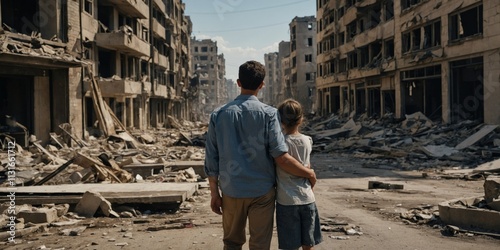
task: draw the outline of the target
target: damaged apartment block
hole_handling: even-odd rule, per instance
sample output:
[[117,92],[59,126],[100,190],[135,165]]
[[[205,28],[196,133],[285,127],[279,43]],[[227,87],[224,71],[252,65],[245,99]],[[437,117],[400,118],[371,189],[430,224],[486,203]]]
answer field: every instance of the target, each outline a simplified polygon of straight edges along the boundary
[[[81,0],[77,1],[63,0],[5,0],[0,3],[0,89],[0,133],[7,132],[19,143],[27,144],[27,134],[32,134],[44,143],[48,141],[50,132],[59,131],[59,124],[69,123],[74,134],[83,136],[84,131],[97,132],[96,118],[90,86],[93,77],[98,83],[104,100],[122,124],[127,128],[143,129],[168,126],[168,115],[180,119],[188,119],[191,102],[189,90],[186,86],[190,78],[190,40],[192,25],[189,17],[184,15],[185,4],[180,0]],[[8,125],[9,119],[24,127]]]
[[421,112],[431,119],[447,122],[456,122],[469,119],[496,124],[500,122],[500,104],[497,100],[500,96],[500,36],[499,1],[489,0],[317,0],[318,46],[317,68],[318,112],[323,115],[331,113],[349,114],[353,112],[370,116],[380,116],[386,113],[394,113],[399,117],[417,112]]

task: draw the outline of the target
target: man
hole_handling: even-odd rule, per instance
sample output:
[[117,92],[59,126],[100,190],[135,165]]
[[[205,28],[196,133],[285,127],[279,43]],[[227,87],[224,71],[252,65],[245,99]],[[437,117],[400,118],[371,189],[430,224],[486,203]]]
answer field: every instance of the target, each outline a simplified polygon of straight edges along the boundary
[[248,217],[250,234],[249,249],[269,249],[272,236],[274,211],[275,207],[275,183],[276,179],[274,161],[280,167],[291,174],[309,179],[313,186],[317,180],[314,171],[305,167],[287,153],[288,149],[281,131],[279,117],[276,109],[260,102],[256,97],[259,91],[264,85],[265,69],[263,65],[255,61],[249,61],[239,66],[239,77],[237,81],[242,93],[233,101],[213,111],[210,117],[206,143],[205,171],[209,179],[211,195],[211,208],[213,212],[222,215],[224,236],[223,235],[224,249],[240,249],[246,241],[245,226]]

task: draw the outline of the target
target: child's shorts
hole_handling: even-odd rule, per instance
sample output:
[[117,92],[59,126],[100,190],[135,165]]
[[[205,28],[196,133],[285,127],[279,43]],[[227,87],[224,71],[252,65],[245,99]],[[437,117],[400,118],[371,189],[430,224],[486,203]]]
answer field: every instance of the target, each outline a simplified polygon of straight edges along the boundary
[[287,206],[278,204],[276,206],[276,216],[278,239],[279,249],[297,249],[303,245],[308,246],[313,246],[319,244],[322,240],[318,210],[314,202],[306,205],[291,205]]

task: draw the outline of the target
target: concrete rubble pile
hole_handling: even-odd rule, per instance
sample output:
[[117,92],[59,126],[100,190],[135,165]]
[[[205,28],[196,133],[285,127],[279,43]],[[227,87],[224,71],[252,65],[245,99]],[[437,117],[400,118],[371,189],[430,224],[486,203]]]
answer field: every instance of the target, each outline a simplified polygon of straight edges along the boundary
[[[304,133],[312,136],[314,141],[314,151],[326,153],[333,151],[364,159],[364,166],[368,167],[390,169],[434,171],[430,168],[440,171],[444,169],[468,169],[492,160],[500,155],[500,134],[495,131],[498,125],[488,125],[473,121],[466,120],[455,124],[437,124],[418,111],[411,115],[406,115],[406,119],[396,119],[392,114],[388,114],[378,119],[372,119],[363,115],[356,120],[352,118],[347,120],[334,115],[327,119],[321,118],[312,119],[304,129]],[[425,175],[432,176],[432,172]]]
[[[53,142],[44,147],[32,140],[32,145],[24,149],[20,147],[16,147],[16,186],[27,186],[34,185],[66,163],[71,162],[65,169],[45,183],[48,184],[93,183],[109,182],[126,183],[146,179],[157,181],[184,181],[188,180],[196,181],[196,177],[188,170],[177,171],[173,173],[168,167],[174,161],[190,161],[202,163],[204,159],[204,146],[203,132],[204,126],[188,122],[182,122],[182,129],[165,129],[150,131],[146,133],[139,131],[132,131],[133,138],[140,142],[133,145],[129,143],[132,139],[115,136],[111,136],[107,138],[96,138],[90,135],[87,141],[79,140],[80,145],[68,146],[63,135],[51,135]],[[1,151],[0,156],[0,171],[5,171],[8,162],[7,151]],[[133,168],[146,168],[145,176],[134,174]],[[3,145],[8,145],[9,137],[4,138]],[[6,186],[10,183],[3,182],[1,186]],[[186,132],[192,130],[198,130],[198,132]]]
[[13,30],[9,31],[0,29],[0,53],[22,55],[32,57],[47,58],[54,60],[79,63],[80,61],[72,55],[66,52],[65,48],[65,44],[60,42],[56,37],[50,40],[41,39],[41,33],[33,32],[30,36],[18,33]]

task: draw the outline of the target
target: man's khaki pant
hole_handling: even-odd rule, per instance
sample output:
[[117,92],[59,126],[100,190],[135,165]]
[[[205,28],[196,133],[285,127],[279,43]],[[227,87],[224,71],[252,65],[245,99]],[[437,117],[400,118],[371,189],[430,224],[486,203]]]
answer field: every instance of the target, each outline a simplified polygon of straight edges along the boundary
[[246,242],[246,237],[245,230],[247,217],[248,217],[250,234],[249,245],[249,250],[261,250],[270,249],[272,236],[274,212],[275,206],[275,188],[272,188],[268,193],[262,196],[254,198],[234,198],[223,195],[222,198],[223,224],[224,235],[223,240],[225,250],[242,249],[242,245]]

